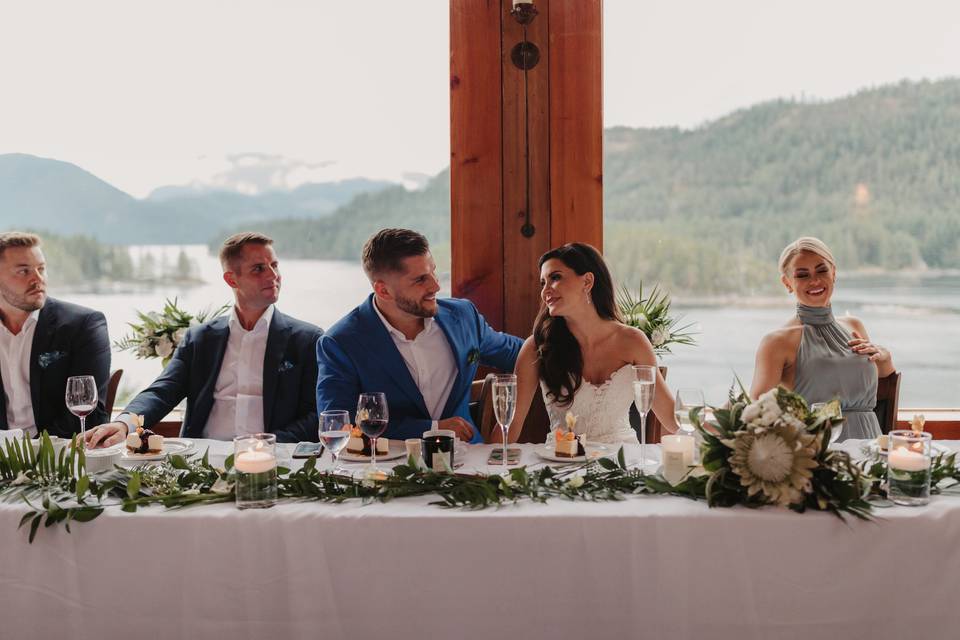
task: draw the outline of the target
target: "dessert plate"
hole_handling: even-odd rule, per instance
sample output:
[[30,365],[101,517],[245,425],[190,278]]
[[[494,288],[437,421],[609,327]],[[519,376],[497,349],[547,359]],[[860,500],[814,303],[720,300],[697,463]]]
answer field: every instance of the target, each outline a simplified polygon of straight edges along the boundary
[[[387,454],[377,454],[376,458],[378,462],[397,459],[406,456],[406,449],[403,441],[397,440],[389,440],[389,449]],[[345,448],[338,456],[339,460],[345,462],[370,462],[371,456],[362,454],[350,453]]]
[[193,440],[178,438],[165,438],[162,452],[158,453],[147,453],[141,454],[130,452],[125,446],[122,456],[122,460],[129,461],[148,461],[161,460],[168,455],[183,455],[192,450],[194,446]]
[[556,456],[554,443],[544,445],[538,446],[535,450],[535,454],[546,461],[564,463],[580,463],[585,462],[589,459],[595,459],[607,455],[607,446],[587,444],[585,447],[586,456],[568,457]]

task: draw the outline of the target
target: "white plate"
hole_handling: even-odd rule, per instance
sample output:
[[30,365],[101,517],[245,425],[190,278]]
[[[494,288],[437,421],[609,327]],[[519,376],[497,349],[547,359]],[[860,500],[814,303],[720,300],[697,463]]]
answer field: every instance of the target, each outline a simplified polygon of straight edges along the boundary
[[535,449],[536,455],[545,460],[553,462],[568,463],[586,462],[588,458],[593,459],[600,458],[607,454],[608,448],[602,445],[597,445],[589,444],[585,446],[586,456],[568,457],[560,457],[555,454],[555,446],[552,442],[547,444],[539,446]]
[[[386,454],[377,454],[376,458],[378,462],[397,459],[406,456],[407,454],[404,442],[399,440],[388,440],[389,444],[389,452]],[[369,462],[372,458],[366,455],[351,453],[344,449],[337,458],[344,462]]]
[[124,445],[124,450],[122,456],[123,460],[132,462],[162,460],[166,455],[183,455],[192,450],[194,446],[193,440],[178,438],[164,438],[162,453],[150,453],[140,454],[131,452]]

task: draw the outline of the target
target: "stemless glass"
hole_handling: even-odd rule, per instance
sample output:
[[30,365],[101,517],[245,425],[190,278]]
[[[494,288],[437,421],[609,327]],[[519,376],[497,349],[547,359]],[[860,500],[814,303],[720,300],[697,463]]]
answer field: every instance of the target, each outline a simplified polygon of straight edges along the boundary
[[89,375],[68,377],[65,389],[65,402],[69,411],[80,419],[80,436],[78,446],[85,447],[85,418],[96,408],[98,401],[98,392],[95,378]]
[[330,452],[333,460],[331,472],[337,473],[339,466],[339,454],[349,441],[350,433],[348,427],[350,420],[348,410],[328,410],[320,413],[319,439]]
[[694,437],[695,446],[694,451],[694,463],[699,463],[700,453],[699,453],[701,441],[690,417],[690,412],[695,409],[699,409],[699,415],[702,421],[705,409],[704,393],[699,388],[681,388],[676,391],[674,412],[680,434]]
[[493,402],[495,417],[501,429],[503,440],[503,463],[505,469],[508,463],[508,434],[509,428],[514,418],[516,407],[517,383],[516,374],[496,374],[493,383]]
[[635,403],[641,421],[640,436],[640,444],[641,448],[640,457],[641,471],[644,466],[656,464],[656,460],[646,458],[646,426],[647,416],[653,405],[655,394],[657,371],[656,366],[646,365],[634,365],[633,369],[635,377],[633,382]]
[[360,394],[358,401],[356,414],[357,424],[363,433],[371,440],[371,462],[369,472],[377,472],[378,468],[376,464],[376,449],[377,439],[386,430],[389,419],[388,407],[385,393],[377,392]]

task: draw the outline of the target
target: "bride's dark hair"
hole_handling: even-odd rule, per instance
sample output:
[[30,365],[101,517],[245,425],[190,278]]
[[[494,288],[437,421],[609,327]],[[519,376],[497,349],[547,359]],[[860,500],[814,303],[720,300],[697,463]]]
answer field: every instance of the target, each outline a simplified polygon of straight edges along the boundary
[[[568,405],[582,384],[583,370],[583,358],[579,343],[570,331],[565,318],[551,316],[546,306],[542,303],[534,325],[533,335],[537,349],[539,374],[553,400],[560,405]],[[602,319],[621,321],[621,316],[616,305],[612,278],[601,254],[592,245],[575,242],[551,250],[541,256],[538,263],[538,270],[549,260],[557,259],[580,276],[590,272],[595,276],[590,295],[591,301],[597,313]]]

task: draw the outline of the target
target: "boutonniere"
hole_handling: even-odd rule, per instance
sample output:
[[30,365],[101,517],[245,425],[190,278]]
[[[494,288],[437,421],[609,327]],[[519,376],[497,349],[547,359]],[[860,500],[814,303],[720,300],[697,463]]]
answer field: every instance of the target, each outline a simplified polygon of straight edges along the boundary
[[468,352],[467,357],[467,364],[475,364],[479,362],[480,358],[480,353],[478,348],[474,347]]
[[289,370],[294,368],[294,364],[288,360],[283,360],[278,368],[278,373],[282,373]]
[[38,358],[38,363],[41,369],[45,369],[56,362],[67,356],[67,352],[61,351],[52,351],[50,352],[45,352],[40,354]]

